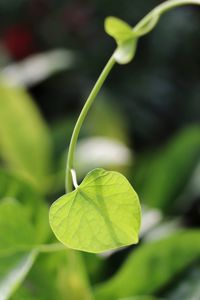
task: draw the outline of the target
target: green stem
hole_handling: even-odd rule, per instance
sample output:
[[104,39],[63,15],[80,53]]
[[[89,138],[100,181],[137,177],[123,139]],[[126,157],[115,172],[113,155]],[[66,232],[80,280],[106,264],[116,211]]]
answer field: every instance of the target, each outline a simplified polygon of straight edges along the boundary
[[85,104],[81,112],[74,129],[73,132],[69,147],[67,163],[66,170],[66,192],[70,192],[73,190],[72,177],[71,170],[72,172],[73,166],[74,154],[76,145],[80,130],[89,110],[92,104],[100,90],[105,80],[109,74],[115,63],[115,59],[112,55],[111,57],[107,63],[101,74],[98,79],[89,96],[85,103]]
[[65,252],[67,248],[63,244],[57,243],[53,243],[55,244],[44,244],[40,245],[37,247],[36,248],[40,253],[44,253],[53,252],[61,251],[65,250]]
[[[76,145],[80,130],[90,108],[93,102],[100,90],[105,80],[113,67],[115,63],[114,55],[112,55],[102,72],[90,94],[81,112],[74,129],[70,143],[69,147],[67,163],[66,168],[66,192],[71,192],[73,189],[73,183],[72,174],[74,155]],[[138,32],[146,25],[156,16],[160,17],[162,14],[175,7],[192,4],[200,5],[200,0],[170,0],[161,4],[155,8],[142,19],[133,29],[134,32]],[[152,30],[154,26],[150,26],[150,30],[145,33],[147,33]]]
[[151,21],[153,16],[156,15],[160,16],[164,13],[172,9],[173,8],[186,5],[193,4],[200,5],[200,0],[169,0],[171,1],[167,1],[161,4],[156,7],[149,13],[135,26],[133,30],[136,32],[138,31],[149,22]]

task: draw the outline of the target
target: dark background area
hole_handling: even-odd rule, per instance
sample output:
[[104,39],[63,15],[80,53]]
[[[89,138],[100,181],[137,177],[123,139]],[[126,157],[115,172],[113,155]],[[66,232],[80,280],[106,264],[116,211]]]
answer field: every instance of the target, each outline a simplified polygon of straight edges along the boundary
[[[8,61],[18,61],[32,54],[58,48],[66,48],[74,51],[76,55],[76,62],[73,70],[62,72],[39,84],[30,89],[46,118],[50,123],[61,118],[67,119],[69,115],[77,116],[83,104],[84,100],[104,65],[114,49],[115,45],[111,38],[104,33],[104,20],[106,16],[113,15],[121,18],[133,25],[137,23],[147,12],[163,1],[123,1],[116,3],[116,1],[58,1],[46,0],[25,1],[21,0],[15,1],[8,0],[0,3],[1,48],[6,52],[6,58],[2,59],[2,68]],[[111,105],[118,106],[122,112],[127,123],[131,142],[135,149],[139,151],[148,149],[161,144],[172,134],[186,125],[199,121],[199,96],[200,35],[199,31],[200,21],[200,10],[197,6],[177,8],[163,17],[154,31],[146,37],[141,39],[135,59],[130,65],[115,67],[104,88],[111,96],[106,99]]]

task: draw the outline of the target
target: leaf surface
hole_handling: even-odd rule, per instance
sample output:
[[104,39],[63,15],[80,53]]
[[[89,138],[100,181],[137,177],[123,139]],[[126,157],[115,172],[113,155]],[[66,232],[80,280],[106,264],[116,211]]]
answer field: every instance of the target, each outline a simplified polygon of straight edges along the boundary
[[102,169],[93,169],[86,177],[78,188],[74,191],[61,197],[51,206],[50,213],[50,224],[56,236],[62,243],[71,248],[96,253],[136,243],[138,242],[138,233],[140,226],[140,221],[141,215],[138,197],[131,185],[124,176],[116,172],[108,172]]

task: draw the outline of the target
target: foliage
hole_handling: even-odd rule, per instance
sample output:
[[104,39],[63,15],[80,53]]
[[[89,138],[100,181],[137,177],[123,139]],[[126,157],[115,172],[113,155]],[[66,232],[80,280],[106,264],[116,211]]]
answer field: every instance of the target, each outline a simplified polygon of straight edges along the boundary
[[49,136],[47,127],[45,123],[37,109],[27,93],[23,89],[17,88],[11,88],[6,84],[1,82],[0,87],[0,95],[1,93],[0,103],[1,109],[0,114],[1,124],[0,122],[1,148],[1,154],[8,165],[20,171],[23,175],[31,178],[34,183],[41,188],[44,189],[43,184],[45,185],[45,176],[47,175],[50,164],[51,149]]
[[[63,196],[63,164],[63,153],[66,147],[63,142],[71,129],[71,120],[67,120],[65,125],[62,121],[57,125],[51,125],[52,131],[57,135],[55,139],[33,99],[25,89],[11,86],[3,79],[0,85],[0,157],[1,161],[0,178],[0,300],[25,300],[77,299],[90,300],[97,299],[136,300],[182,299],[188,300],[192,297],[199,297],[199,242],[200,233],[198,228],[192,229],[189,225],[199,225],[199,219],[195,219],[200,191],[198,187],[199,173],[199,125],[187,126],[168,139],[156,152],[147,150],[140,155],[135,156],[135,165],[120,171],[125,173],[136,189],[145,208],[143,221],[146,229],[142,230],[140,244],[116,251],[117,247],[137,243],[140,224],[140,208],[137,195],[125,177],[118,172],[95,169],[88,174],[78,187],[71,161],[67,179],[69,189]],[[162,4],[132,29],[127,23],[113,17],[108,18],[105,25],[107,33],[116,39],[117,47],[104,76],[100,78],[98,90],[93,90],[91,104],[115,62],[122,64],[130,62],[135,55],[136,45],[141,37],[151,31],[167,8],[166,4],[174,6],[183,3],[199,4],[198,0],[178,1],[173,0]],[[118,130],[123,118],[120,110],[116,113],[114,108],[106,105],[102,116],[97,113],[92,122],[85,128],[84,135],[104,133],[104,125],[108,126],[108,132],[122,142],[130,144],[129,133]],[[56,197],[61,197],[50,207],[50,224],[58,239],[69,247],[95,253],[110,249],[115,249],[103,256],[72,250],[57,242],[49,227],[48,221],[48,205]],[[146,223],[145,211],[150,211],[155,207],[160,217],[159,222],[152,227]],[[181,228],[173,227],[172,232],[162,225],[174,224],[177,217]],[[111,114],[112,125],[104,121],[104,116]],[[72,159],[77,141],[72,146]]]
[[[128,258],[117,274],[110,280],[96,289],[96,299],[115,299],[118,297],[127,297],[133,295],[151,294],[158,290],[182,271],[189,265],[199,258],[200,247],[199,238],[200,240],[199,230],[193,231],[188,231],[176,233],[166,239],[153,242],[143,245],[139,248],[131,255]],[[129,281],[129,278],[134,278],[134,281]],[[154,268],[154,273],[152,274],[152,268]],[[177,259],[174,261],[174,256]]]
[[51,206],[50,215],[50,223],[52,228],[58,239],[70,248],[92,252],[104,252],[108,249],[112,249],[124,246],[138,242],[138,233],[140,226],[140,210],[139,201],[137,195],[125,177],[116,172],[109,172],[102,169],[95,169],[88,174],[80,185],[76,190],[63,196],[59,199]]

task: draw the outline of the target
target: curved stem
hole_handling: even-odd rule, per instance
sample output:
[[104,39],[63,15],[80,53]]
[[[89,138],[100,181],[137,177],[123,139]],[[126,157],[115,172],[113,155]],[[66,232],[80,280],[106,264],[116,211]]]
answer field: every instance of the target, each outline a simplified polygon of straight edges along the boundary
[[73,167],[73,162],[75,149],[79,133],[83,123],[92,104],[97,95],[101,88],[105,80],[113,67],[115,63],[115,59],[112,55],[111,57],[107,63],[101,74],[98,79],[89,96],[85,103],[85,104],[76,123],[72,136],[69,147],[67,163],[66,170],[66,192],[70,192],[73,190],[71,169],[72,171]]
[[138,31],[149,22],[151,21],[153,16],[156,15],[160,16],[164,13],[172,9],[173,8],[186,5],[193,4],[200,5],[200,0],[169,0],[171,1],[167,1],[161,4],[156,7],[145,16],[133,29],[136,33]]
[[[90,94],[81,112],[74,129],[73,132],[69,147],[67,163],[66,168],[66,192],[71,192],[73,189],[73,178],[72,174],[74,154],[77,141],[80,130],[83,123],[92,104],[104,82],[111,70],[116,62],[113,55],[112,55],[102,72]],[[155,8],[142,19],[133,29],[134,32],[138,32],[146,25],[151,22],[154,16],[160,17],[162,14],[175,7],[187,5],[192,4],[200,5],[200,0],[170,0],[161,4]],[[153,26],[145,33],[148,33],[155,26]],[[77,186],[76,181],[74,186]]]

